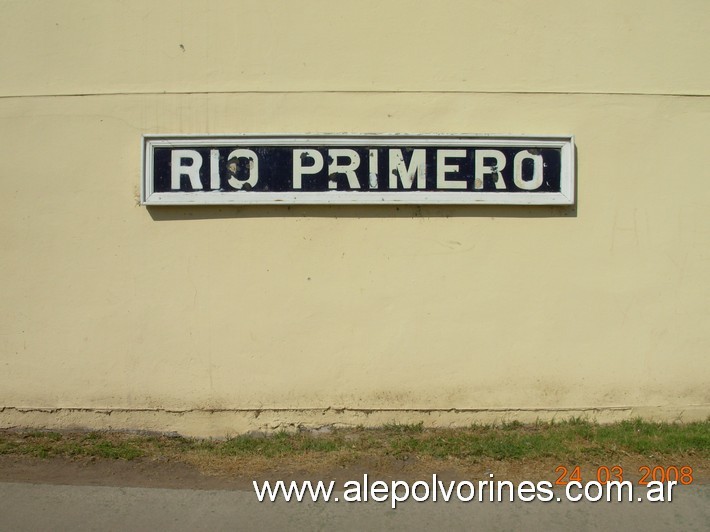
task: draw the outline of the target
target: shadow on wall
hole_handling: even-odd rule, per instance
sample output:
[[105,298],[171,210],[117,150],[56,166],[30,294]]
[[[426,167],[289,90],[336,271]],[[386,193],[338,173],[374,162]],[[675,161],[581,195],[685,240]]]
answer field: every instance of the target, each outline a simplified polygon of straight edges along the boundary
[[252,218],[381,218],[458,218],[462,217],[517,218],[536,218],[577,217],[577,204],[566,206],[489,205],[301,205],[231,205],[147,206],[148,212],[154,221],[165,221],[207,219]]

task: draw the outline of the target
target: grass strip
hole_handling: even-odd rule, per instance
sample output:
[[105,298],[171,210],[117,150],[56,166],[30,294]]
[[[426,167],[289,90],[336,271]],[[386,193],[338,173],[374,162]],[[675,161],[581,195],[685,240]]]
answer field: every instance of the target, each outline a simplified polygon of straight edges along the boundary
[[259,433],[242,435],[224,440],[205,440],[189,438],[107,432],[91,433],[0,430],[0,455],[22,455],[42,458],[57,457],[87,457],[121,460],[172,458],[197,455],[210,459],[230,457],[290,458],[337,454],[354,459],[363,457],[424,458],[439,460],[455,459],[473,462],[489,459],[510,461],[547,458],[566,462],[628,456],[653,456],[658,458],[682,456],[710,459],[710,421],[690,423],[657,423],[635,420],[605,425],[575,419],[562,422],[529,424],[512,423],[499,426],[476,426],[452,429],[426,429],[421,425],[389,425],[374,429],[357,428],[274,433],[270,435]]

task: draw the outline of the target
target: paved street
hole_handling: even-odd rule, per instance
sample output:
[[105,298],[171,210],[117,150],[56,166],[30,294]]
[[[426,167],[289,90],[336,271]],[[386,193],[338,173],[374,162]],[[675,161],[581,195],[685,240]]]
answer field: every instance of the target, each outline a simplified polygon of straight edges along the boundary
[[50,485],[44,484],[0,483],[0,531],[67,530],[77,531],[92,530],[416,530],[433,529],[456,530],[659,530],[707,531],[710,523],[710,488],[706,486],[691,486],[677,492],[672,503],[539,503],[403,503],[394,511],[386,503],[259,503],[252,491],[232,491]]

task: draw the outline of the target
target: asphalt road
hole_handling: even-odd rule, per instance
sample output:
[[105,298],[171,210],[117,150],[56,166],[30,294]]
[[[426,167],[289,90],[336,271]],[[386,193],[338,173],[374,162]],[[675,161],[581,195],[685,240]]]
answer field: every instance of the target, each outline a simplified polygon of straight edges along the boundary
[[252,491],[231,491],[54,485],[42,484],[0,483],[0,531],[69,530],[76,531],[93,530],[211,530],[478,530],[659,530],[710,531],[710,486],[688,486],[676,493],[671,503],[548,502],[514,503],[401,503],[394,511],[385,503],[314,503],[258,502]]

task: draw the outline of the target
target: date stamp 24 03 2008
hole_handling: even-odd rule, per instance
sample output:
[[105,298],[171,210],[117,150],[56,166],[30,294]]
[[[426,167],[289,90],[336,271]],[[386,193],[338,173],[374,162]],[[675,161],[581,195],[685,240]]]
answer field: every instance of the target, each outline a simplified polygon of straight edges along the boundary
[[[581,466],[566,466],[560,465],[555,468],[555,472],[559,475],[555,481],[555,485],[566,485],[570,482],[581,482],[591,480],[604,484],[611,481],[624,482],[624,469],[621,465],[607,466],[599,466],[595,470],[583,472]],[[638,485],[647,486],[649,482],[675,482],[682,485],[689,485],[693,483],[693,468],[689,466],[645,466],[638,467]]]

